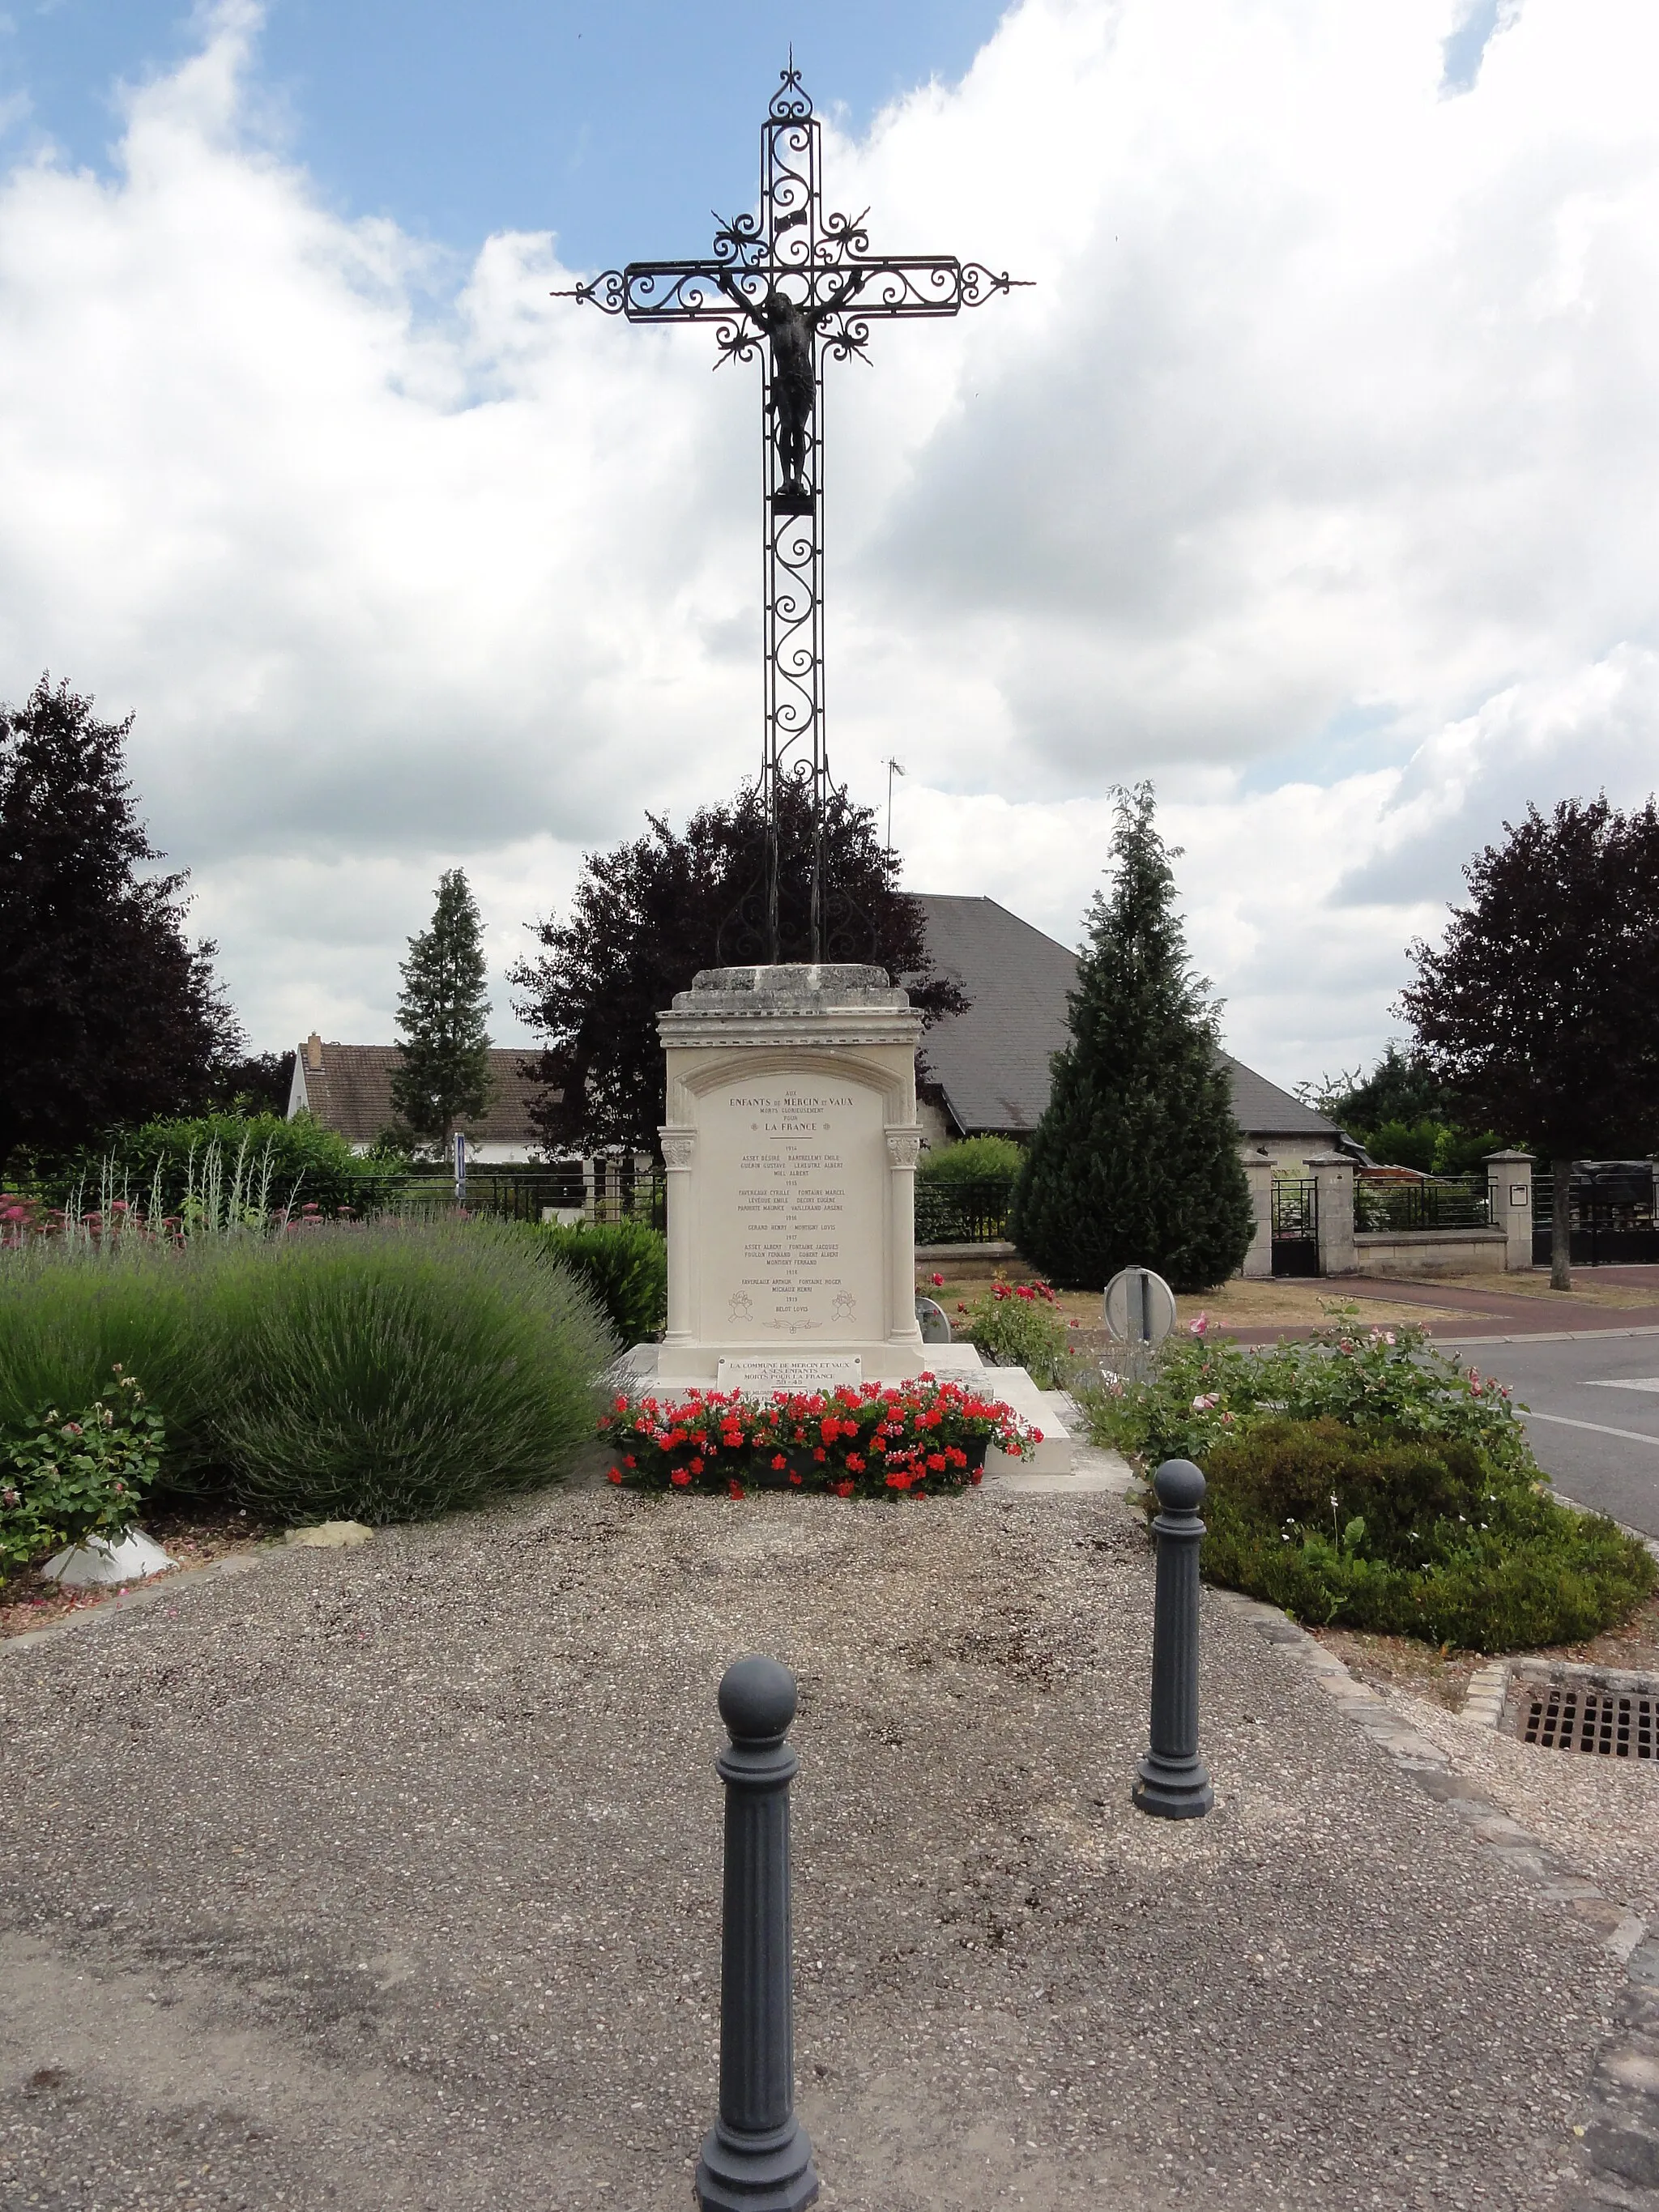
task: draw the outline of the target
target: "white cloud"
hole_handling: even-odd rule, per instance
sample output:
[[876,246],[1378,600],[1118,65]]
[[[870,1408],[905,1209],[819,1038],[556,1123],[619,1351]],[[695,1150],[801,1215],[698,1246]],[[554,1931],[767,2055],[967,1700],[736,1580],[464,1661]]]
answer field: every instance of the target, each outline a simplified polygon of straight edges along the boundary
[[[1654,535],[1659,235],[1658,19],[1638,0],[1534,0],[1496,12],[1471,88],[1448,95],[1459,1],[1025,0],[952,93],[929,87],[827,153],[832,200],[872,210],[877,245],[955,249],[1038,281],[953,323],[879,331],[874,367],[832,370],[831,737],[840,769],[874,800],[889,750],[908,763],[895,818],[921,887],[988,891],[1070,940],[1099,871],[1114,779],[1152,775],[1164,797],[1199,960],[1229,999],[1233,1048],[1285,1079],[1370,1054],[1386,1033],[1410,935],[1432,930],[1463,859],[1526,804],[1601,786],[1626,801],[1649,789],[1659,688]],[[190,865],[234,994],[263,1043],[306,1031],[388,1035],[398,960],[444,866],[469,867],[505,967],[524,921],[567,892],[583,849],[731,789],[758,750],[752,380],[710,368],[706,333],[646,333],[554,300],[555,241],[501,235],[462,273],[386,222],[343,222],[259,133],[254,11],[222,7],[187,66],[128,94],[123,166],[112,183],[33,160],[0,189],[0,689],[15,696],[45,665],[137,720],[133,769],[160,842]]]

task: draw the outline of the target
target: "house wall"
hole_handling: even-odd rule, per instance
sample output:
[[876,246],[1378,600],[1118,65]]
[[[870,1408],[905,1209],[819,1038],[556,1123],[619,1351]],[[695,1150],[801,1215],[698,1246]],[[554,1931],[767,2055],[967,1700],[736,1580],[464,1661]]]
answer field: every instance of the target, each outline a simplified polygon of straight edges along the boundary
[[922,1149],[924,1152],[942,1150],[958,1140],[943,1109],[938,1104],[919,1097],[916,1109],[917,1119],[922,1132]]
[[1365,1274],[1400,1277],[1428,1277],[1505,1272],[1509,1241],[1504,1229],[1467,1228],[1436,1231],[1356,1233],[1353,1240],[1359,1270]]
[[1307,1159],[1330,1141],[1315,1134],[1281,1135],[1245,1132],[1240,1138],[1240,1155],[1247,1166],[1261,1162],[1264,1157],[1272,1168],[1294,1169],[1300,1176],[1307,1174]]

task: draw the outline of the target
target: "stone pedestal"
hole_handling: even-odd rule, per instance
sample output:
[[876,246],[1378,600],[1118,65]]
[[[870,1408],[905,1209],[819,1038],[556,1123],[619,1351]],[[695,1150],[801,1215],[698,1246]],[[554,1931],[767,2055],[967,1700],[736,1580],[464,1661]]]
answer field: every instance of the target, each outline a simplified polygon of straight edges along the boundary
[[1502,1151],[1484,1158],[1492,1204],[1492,1225],[1505,1232],[1505,1272],[1525,1272],[1533,1267],[1533,1156],[1519,1151]]
[[[721,1362],[858,1362],[862,1380],[895,1380],[920,1372],[927,1363],[915,1314],[914,1174],[921,1138],[916,1118],[914,1060],[922,1024],[905,994],[874,967],[820,964],[704,970],[657,1020],[667,1060],[666,1120],[660,1133],[667,1179],[668,1318],[656,1368],[660,1378],[714,1383]],[[763,1370],[726,1378],[764,1388]]]

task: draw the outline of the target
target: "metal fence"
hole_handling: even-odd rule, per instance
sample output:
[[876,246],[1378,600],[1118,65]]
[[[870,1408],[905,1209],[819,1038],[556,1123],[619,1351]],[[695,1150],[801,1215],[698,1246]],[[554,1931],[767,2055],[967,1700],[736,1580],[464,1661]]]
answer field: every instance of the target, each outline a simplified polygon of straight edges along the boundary
[[[468,1167],[465,1203],[468,1212],[536,1223],[550,1217],[596,1222],[635,1218],[662,1229],[665,1219],[665,1186],[661,1170],[624,1155],[526,1165],[492,1165]],[[413,1172],[398,1178],[392,1187],[392,1211],[408,1217],[450,1210],[455,1204],[454,1179],[449,1171],[434,1170]]]
[[[1644,1187],[1639,1178],[1573,1179],[1570,1204],[1570,1255],[1573,1265],[1659,1263],[1659,1234],[1650,1176]],[[1533,1186],[1533,1257],[1534,1265],[1549,1265],[1552,1255],[1554,1204],[1554,1177],[1534,1175]]]
[[1006,1238],[1012,1184],[1007,1178],[969,1179],[918,1175],[915,1183],[915,1242],[921,1245],[988,1243]]
[[1273,1276],[1317,1276],[1320,1272],[1318,1224],[1318,1189],[1316,1179],[1274,1175],[1272,1185],[1271,1213],[1271,1267]]
[[1494,1217],[1492,1187],[1484,1175],[1407,1182],[1370,1178],[1362,1174],[1356,1184],[1356,1230],[1364,1232],[1407,1232],[1490,1226]]

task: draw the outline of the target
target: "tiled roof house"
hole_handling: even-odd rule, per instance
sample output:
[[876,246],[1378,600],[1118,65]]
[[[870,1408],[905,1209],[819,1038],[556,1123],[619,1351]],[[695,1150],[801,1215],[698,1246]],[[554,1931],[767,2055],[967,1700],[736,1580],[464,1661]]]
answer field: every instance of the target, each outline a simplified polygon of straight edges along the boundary
[[[1077,955],[987,896],[921,895],[927,938],[937,967],[960,981],[971,1004],[928,1030],[923,1046],[933,1094],[920,1108],[928,1143],[940,1146],[975,1133],[1026,1136],[1040,1119],[1049,1095],[1051,1056],[1068,1042],[1067,996],[1075,985]],[[313,1031],[297,1050],[289,1114],[303,1109],[364,1150],[396,1119],[389,1096],[397,1047],[327,1042]],[[1295,1164],[1338,1140],[1335,1124],[1224,1054],[1244,1152]],[[470,1158],[481,1164],[526,1162],[542,1157],[540,1139],[527,1110],[541,1087],[520,1072],[528,1054],[524,1048],[500,1048],[489,1054],[496,1092],[485,1116],[461,1123]]]
[[[314,1032],[298,1047],[288,1110],[289,1118],[304,1109],[323,1126],[340,1133],[359,1151],[367,1149],[398,1118],[391,1103],[390,1085],[398,1055],[396,1045],[354,1045],[324,1040]],[[525,1162],[541,1156],[541,1137],[528,1116],[529,1103],[544,1088],[520,1073],[528,1054],[522,1048],[491,1049],[489,1059],[495,1088],[488,1111],[476,1121],[464,1118],[457,1126],[466,1139],[468,1158],[482,1165]]]

